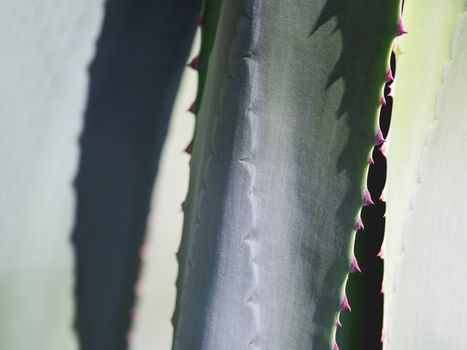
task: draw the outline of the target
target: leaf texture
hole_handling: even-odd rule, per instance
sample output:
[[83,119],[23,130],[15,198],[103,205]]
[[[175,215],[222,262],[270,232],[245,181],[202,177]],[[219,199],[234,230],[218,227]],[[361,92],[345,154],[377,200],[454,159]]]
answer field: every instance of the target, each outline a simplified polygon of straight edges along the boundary
[[467,326],[464,291],[466,287],[465,268],[467,261],[465,257],[467,224],[465,213],[466,209],[467,185],[465,175],[467,164],[465,160],[467,129],[467,72],[466,68],[467,56],[467,4],[462,0],[446,2],[409,0],[404,2],[404,25],[408,33],[398,41],[396,87],[391,125],[388,140],[387,214],[385,240],[383,247],[385,258],[385,349],[446,349],[467,347],[467,337],[464,331]]
[[331,1],[247,1],[225,0],[223,5],[200,110],[191,166],[190,187],[185,208],[185,220],[180,256],[180,275],[174,341],[175,350],[212,349],[332,349],[334,341],[336,319],[343,301],[345,283],[351,263],[355,227],[364,197],[368,161],[377,131],[377,117],[392,42],[397,26],[398,2],[366,1],[352,3]]

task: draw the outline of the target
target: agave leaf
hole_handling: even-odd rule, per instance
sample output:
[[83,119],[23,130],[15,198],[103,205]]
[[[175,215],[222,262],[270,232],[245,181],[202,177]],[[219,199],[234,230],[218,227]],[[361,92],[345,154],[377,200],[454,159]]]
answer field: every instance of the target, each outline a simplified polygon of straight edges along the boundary
[[0,349],[19,350],[29,349],[42,350],[65,350],[78,349],[73,330],[73,255],[69,237],[73,219],[73,197],[72,182],[78,158],[77,140],[82,123],[81,114],[85,103],[87,78],[86,69],[94,51],[93,43],[98,34],[103,14],[101,1],[46,0],[37,2],[20,0],[0,2],[0,32],[2,33],[0,63],[1,85],[0,123],[1,127],[0,148]]
[[418,0],[407,0],[404,9],[404,24],[408,34],[400,38],[398,45],[396,88],[388,147],[387,212],[385,239],[383,249],[385,256],[385,349],[446,349],[467,347],[467,320],[464,316],[467,311],[465,300],[466,278],[467,219],[466,214],[467,183],[465,175],[467,166],[465,159],[467,130],[467,70],[467,33],[466,4],[464,0],[457,0],[446,2]]
[[172,107],[196,28],[196,17],[200,12],[201,1],[170,0],[154,1],[111,0],[106,3],[106,14],[94,59],[90,68],[89,96],[85,114],[85,122],[81,139],[81,156],[76,181],[77,200],[76,223],[73,235],[73,241],[76,254],[76,311],[76,325],[81,347],[87,350],[114,350],[125,349],[135,295],[135,286],[140,266],[140,251],[144,237],[153,185]]
[[222,0],[204,0],[204,7],[200,25],[202,38],[199,56],[199,65],[198,69],[199,75],[197,95],[196,97],[195,106],[200,106],[204,89],[207,74],[209,58],[211,54],[216,34],[220,11],[222,3]]
[[[222,0],[205,0],[203,6],[203,10],[201,18],[201,44],[199,56],[198,81],[196,98],[192,112],[197,114],[200,106],[205,87],[208,70],[208,65],[212,52],[217,30]],[[188,235],[184,234],[182,237],[178,251],[176,255],[179,267],[175,285],[178,291],[182,288],[186,253]],[[177,293],[175,302],[175,306],[171,320],[174,330],[177,326],[181,294]],[[188,229],[185,224],[191,220],[189,220],[190,211],[185,211],[184,230]],[[195,130],[190,146],[193,147],[198,124],[195,119]],[[182,208],[190,204],[188,199],[182,203]]]
[[176,311],[174,349],[224,349],[329,349],[333,347],[336,320],[343,298],[343,290],[351,262],[355,227],[364,197],[368,160],[377,132],[377,116],[393,38],[396,31],[399,2],[365,1],[357,3],[330,1],[250,1],[226,0],[223,5],[200,110],[191,168],[190,188],[185,208],[185,219],[180,261],[179,306]]

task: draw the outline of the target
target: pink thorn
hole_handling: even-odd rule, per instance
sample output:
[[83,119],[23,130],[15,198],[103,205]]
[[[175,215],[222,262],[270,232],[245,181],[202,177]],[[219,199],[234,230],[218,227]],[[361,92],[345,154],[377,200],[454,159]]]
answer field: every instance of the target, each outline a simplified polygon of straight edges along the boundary
[[381,331],[381,335],[380,342],[383,343],[384,343],[385,339],[385,332],[383,327]]
[[350,271],[351,273],[360,272],[361,274],[361,270],[355,257],[353,257],[351,263],[350,267]]
[[384,282],[382,282],[381,287],[380,293],[383,294],[385,293],[385,289]]
[[191,60],[188,64],[189,67],[195,70],[199,69],[198,68],[199,63],[199,59],[197,55],[196,57]]
[[396,33],[396,37],[398,37],[407,33],[404,29],[404,26],[403,22],[402,17],[400,17],[397,26]]
[[394,80],[394,77],[393,77],[391,68],[389,67],[387,71],[386,78],[386,82],[389,82]]
[[376,139],[375,144],[378,145],[379,145],[385,142],[386,141],[380,128],[378,126],[378,130],[376,134]]
[[366,188],[363,198],[363,202],[362,204],[363,206],[374,205],[374,202],[373,202],[370,194],[368,190]]
[[204,21],[204,20],[203,16],[198,16],[196,19],[196,25],[198,26],[202,26]]
[[385,190],[384,188],[380,195],[379,200],[379,201],[384,202],[386,202],[386,195]]
[[196,104],[194,101],[189,108],[188,111],[189,112],[190,112],[194,114],[196,114]]
[[344,297],[341,303],[341,311],[347,311],[351,312],[351,308],[347,298],[344,294]]
[[388,143],[384,142],[380,147],[379,149],[382,154],[382,155],[386,157],[387,153],[387,148],[386,144]]
[[380,104],[384,106],[385,104],[386,106],[386,100],[384,96],[385,95],[383,95],[380,100]]
[[183,211],[185,209],[186,201],[184,200],[181,204],[181,210]]
[[368,161],[368,164],[372,164],[373,165],[374,164],[374,160],[371,154],[370,157]]
[[192,154],[192,142],[191,142],[185,147],[184,152],[190,155]]
[[381,258],[379,259],[384,259],[384,255],[382,247],[381,246],[379,253],[378,251],[377,257]]
[[342,325],[340,321],[339,316],[338,317],[335,323],[336,327],[342,327]]
[[140,297],[143,293],[143,286],[141,281],[137,281],[134,287],[134,292],[135,296]]
[[127,331],[126,336],[126,341],[128,345],[129,343],[129,345],[133,343],[133,335],[131,331]]
[[389,90],[388,96],[392,97],[393,99],[395,95],[395,82],[393,82],[388,86]]
[[364,230],[364,225],[362,220],[360,216],[357,220],[356,224],[355,225],[355,229],[358,231]]
[[334,350],[339,350],[339,348],[336,342],[334,342],[333,349]]
[[146,261],[148,257],[148,249],[146,245],[144,244],[143,244],[140,249],[139,255],[141,260],[144,261]]

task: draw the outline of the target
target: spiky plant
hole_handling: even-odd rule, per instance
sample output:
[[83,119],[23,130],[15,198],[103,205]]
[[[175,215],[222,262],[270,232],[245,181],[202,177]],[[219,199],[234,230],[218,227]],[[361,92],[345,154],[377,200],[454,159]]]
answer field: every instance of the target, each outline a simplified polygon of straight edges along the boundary
[[[467,187],[462,179],[465,167],[460,150],[464,148],[466,118],[462,104],[467,85],[464,64],[466,55],[465,2],[407,1],[404,22],[400,16],[402,4],[398,1],[340,2],[336,1],[268,2],[256,0],[242,2],[225,0],[223,4],[198,119],[191,169],[190,188],[185,206],[185,223],[180,254],[179,288],[174,321],[174,349],[313,349],[338,348],[335,340],[336,326],[344,326],[337,335],[344,348],[362,348],[352,331],[362,327],[362,318],[347,318],[341,323],[338,313],[352,310],[344,290],[348,272],[361,272],[353,250],[355,231],[364,228],[359,215],[361,207],[374,203],[365,183],[372,147],[375,141],[383,155],[388,154],[388,183],[379,200],[388,201],[386,242],[377,257],[387,258],[381,293],[387,292],[384,327],[380,338],[389,348],[434,349],[453,347],[465,341],[457,337],[465,325],[456,309],[463,304],[462,293],[465,279],[444,272],[447,266],[461,274],[465,265],[461,232],[467,232],[462,214]],[[397,91],[388,143],[379,128],[377,117],[379,108],[395,95]],[[396,82],[388,64],[391,48],[396,52],[398,72]],[[441,310],[437,333],[432,333],[429,326]],[[436,128],[437,118],[444,118],[444,125]],[[385,98],[383,87],[385,82],[390,84]],[[441,286],[435,276],[445,275]],[[365,307],[360,299],[353,309]],[[400,38],[408,30],[412,35]],[[445,301],[448,294],[454,302]]]
[[1,195],[0,269],[0,349],[17,350],[125,349],[135,296],[134,287],[139,271],[140,259],[139,254],[145,231],[153,183],[161,150],[165,139],[171,110],[197,25],[196,20],[201,8],[201,0],[115,0],[101,1],[46,0],[32,3],[25,1],[1,2],[0,7],[2,42],[2,129],[0,157],[4,171],[0,172]]
[[345,4],[331,1],[301,1],[293,3],[225,0],[223,4],[197,122],[191,165],[190,189],[185,205],[185,222],[180,255],[179,289],[174,320],[174,349],[320,349],[336,347],[334,339],[340,311],[351,311],[344,289],[349,270],[355,273],[360,269],[352,250],[355,233],[361,226],[360,207],[373,204],[365,182],[373,144],[383,142],[377,118],[388,73],[391,48],[394,37],[403,33],[399,22],[400,2],[366,1]]
[[463,291],[467,282],[466,273],[467,261],[465,255],[467,227],[466,209],[467,187],[466,172],[467,102],[467,3],[463,0],[445,2],[433,1],[406,0],[404,7],[404,23],[408,34],[399,40],[396,50],[397,72],[393,113],[387,145],[388,172],[387,179],[387,223],[383,249],[385,257],[384,285],[385,289],[384,332],[387,349],[446,349],[467,347],[467,339],[465,332],[467,321],[463,315],[467,310]]
[[[184,228],[178,256],[179,264],[173,338],[173,350],[206,350],[371,349],[383,346],[389,349],[446,349],[467,347],[465,305],[467,232],[466,201],[467,78],[467,3],[463,0],[359,0],[349,1],[327,0],[204,0],[201,51],[188,65],[199,71],[198,93],[190,110],[196,114],[196,131],[186,151],[192,153],[189,191],[184,206]],[[171,106],[195,28],[200,3],[186,0],[157,2],[149,1],[110,0],[106,7],[106,17],[91,70],[91,82],[81,143],[81,160],[76,180],[77,213],[73,239],[76,255],[76,329],[82,350],[114,350],[126,348],[136,281],[150,195]],[[26,318],[28,306],[21,305],[25,288],[18,280],[0,287],[2,316],[20,308],[20,316],[3,322],[0,347],[23,350],[32,343],[37,350],[68,350],[76,346],[69,333],[53,339],[46,331],[64,333],[57,325],[71,315],[71,305],[59,298],[52,322],[38,328],[37,316],[24,327],[31,340],[10,331]],[[387,199],[386,235],[380,252],[367,252],[363,237],[371,235],[371,213],[362,208]],[[384,193],[369,192],[368,171],[373,168],[375,146],[378,160],[387,157],[387,181]],[[370,332],[365,314],[382,315],[381,306],[372,311],[366,295],[384,293],[384,328],[378,322]],[[384,259],[384,280],[376,291],[370,277],[367,254]],[[53,277],[48,264],[45,278],[34,270],[26,286],[42,286],[51,281],[52,288],[65,290],[63,278]],[[37,300],[52,304],[40,287]],[[397,73],[390,68],[391,53],[395,54]],[[5,269],[4,276],[14,275],[12,262]],[[12,253],[16,248],[3,244]]]

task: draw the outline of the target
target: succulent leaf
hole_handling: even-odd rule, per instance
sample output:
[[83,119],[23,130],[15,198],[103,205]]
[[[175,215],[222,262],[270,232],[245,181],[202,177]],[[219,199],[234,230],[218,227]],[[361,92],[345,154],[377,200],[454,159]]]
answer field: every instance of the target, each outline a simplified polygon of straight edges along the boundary
[[358,4],[334,1],[299,1],[292,4],[279,1],[248,1],[226,0],[223,4],[201,104],[191,163],[190,187],[186,203],[179,281],[178,306],[174,315],[174,349],[241,349],[251,347],[257,349],[333,349],[337,319],[352,258],[355,228],[364,197],[369,155],[375,142],[380,97],[386,78],[390,50],[397,26],[399,2],[365,1]]
[[394,99],[392,118],[387,147],[388,173],[386,186],[387,198],[387,214],[385,240],[383,248],[385,255],[385,275],[384,279],[385,303],[384,313],[385,349],[430,349],[467,348],[467,322],[464,316],[467,311],[464,292],[466,288],[465,269],[467,262],[465,253],[466,245],[467,219],[466,214],[467,182],[465,176],[467,165],[464,156],[466,152],[467,88],[466,64],[467,60],[467,5],[464,0],[441,2],[434,0],[406,0],[404,7],[404,28],[409,33],[398,39],[397,64],[397,95]]

